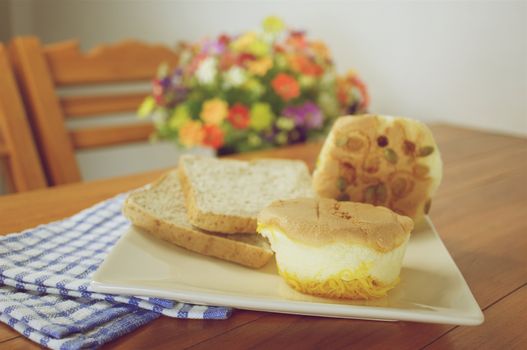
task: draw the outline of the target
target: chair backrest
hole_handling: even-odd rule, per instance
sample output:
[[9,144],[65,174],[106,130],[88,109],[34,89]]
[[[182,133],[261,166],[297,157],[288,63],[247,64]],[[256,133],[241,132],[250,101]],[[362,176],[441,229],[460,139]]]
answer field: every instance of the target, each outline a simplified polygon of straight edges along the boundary
[[46,171],[51,184],[55,185],[80,181],[81,177],[75,154],[75,150],[143,141],[147,140],[153,129],[150,123],[139,124],[135,123],[107,126],[89,127],[67,130],[66,119],[89,118],[115,113],[135,111],[148,92],[60,97],[56,89],[61,87],[96,84],[109,84],[148,81],[154,77],[160,63],[165,62],[171,66],[177,65],[178,57],[175,51],[160,45],[150,45],[131,40],[107,46],[100,46],[87,53],[80,52],[78,41],[70,41],[43,46],[37,37],[17,37],[11,43],[10,48],[15,69],[26,97],[32,124],[40,147]]
[[17,192],[25,191],[47,187],[47,182],[33,138],[32,132],[28,121],[26,115],[22,101],[9,59],[7,48],[0,42],[0,156],[1,160],[6,162],[11,187]]

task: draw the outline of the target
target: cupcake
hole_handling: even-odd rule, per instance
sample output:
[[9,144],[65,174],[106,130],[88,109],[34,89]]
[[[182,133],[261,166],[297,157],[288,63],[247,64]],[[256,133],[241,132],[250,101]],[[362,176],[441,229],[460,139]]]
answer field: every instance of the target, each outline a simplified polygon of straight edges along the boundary
[[302,198],[298,199],[276,201],[261,211],[258,217],[258,233],[268,239],[275,254],[279,273],[289,285],[300,292],[313,295],[332,298],[361,299],[373,299],[385,296],[389,290],[397,285],[407,243],[414,225],[411,218],[399,215],[389,209],[362,203],[342,202],[325,198]]
[[349,201],[369,203],[374,205],[387,207],[402,215],[410,216],[417,221],[430,211],[431,200],[442,178],[442,163],[438,148],[430,130],[425,124],[408,118],[373,115],[363,115],[361,116],[348,116],[337,119],[322,148],[313,177],[314,189],[319,196]]

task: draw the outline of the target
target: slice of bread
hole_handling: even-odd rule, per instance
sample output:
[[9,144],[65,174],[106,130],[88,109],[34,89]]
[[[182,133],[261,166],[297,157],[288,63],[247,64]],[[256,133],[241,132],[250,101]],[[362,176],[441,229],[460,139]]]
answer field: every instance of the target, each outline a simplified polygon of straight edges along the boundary
[[253,268],[259,268],[265,265],[272,257],[273,253],[265,239],[258,235],[223,235],[203,231],[192,226],[188,220],[180,184],[176,171],[172,171],[164,176],[148,188],[131,193],[124,203],[123,214],[136,226],[159,238],[195,252],[229,261]]
[[292,160],[262,159],[250,161],[228,160],[195,156],[181,156],[179,163],[178,171],[185,198],[188,217],[191,224],[205,230],[230,234],[239,233],[256,233],[256,219],[259,212],[273,201],[281,199],[291,199],[303,197],[313,197],[313,193],[310,175],[306,165],[302,161]]

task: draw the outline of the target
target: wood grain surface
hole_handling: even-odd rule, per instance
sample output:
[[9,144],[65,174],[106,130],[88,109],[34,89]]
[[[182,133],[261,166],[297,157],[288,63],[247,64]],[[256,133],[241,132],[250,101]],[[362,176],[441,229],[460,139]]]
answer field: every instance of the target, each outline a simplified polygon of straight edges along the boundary
[[[486,317],[485,324],[475,327],[463,327],[405,322],[390,323],[369,321],[334,319],[236,310],[230,319],[223,321],[179,320],[162,317],[126,336],[107,344],[105,348],[131,349],[140,348],[188,348],[197,349],[220,348],[239,349],[250,348],[339,349],[344,348],[363,349],[527,349],[527,333],[522,329],[527,320],[527,188],[527,140],[523,139],[443,125],[434,125],[432,129],[440,147],[444,163],[444,180],[434,200],[431,216],[444,242],[471,288]],[[121,178],[82,183],[15,195],[0,197],[0,233],[4,234],[65,217],[114,194],[145,184],[160,175],[163,170]],[[244,158],[277,157],[304,159],[312,169],[321,144],[309,144],[240,156]],[[0,349],[25,349],[38,347],[5,325],[0,325]]]

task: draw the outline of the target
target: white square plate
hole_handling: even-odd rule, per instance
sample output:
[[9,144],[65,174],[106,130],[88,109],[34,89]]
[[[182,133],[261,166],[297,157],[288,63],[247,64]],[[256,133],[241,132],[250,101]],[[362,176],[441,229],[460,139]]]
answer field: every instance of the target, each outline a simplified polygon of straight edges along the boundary
[[94,275],[92,285],[97,292],[148,296],[171,299],[196,304],[213,305],[263,311],[332,317],[370,319],[390,321],[399,320],[462,325],[477,325],[483,323],[483,315],[463,277],[442,242],[429,219],[415,229],[409,242],[403,265],[400,284],[383,299],[365,302],[325,299],[301,294],[290,288],[277,273],[274,260],[258,271],[231,263],[197,254],[164,242],[136,228],[132,228],[126,232]]

